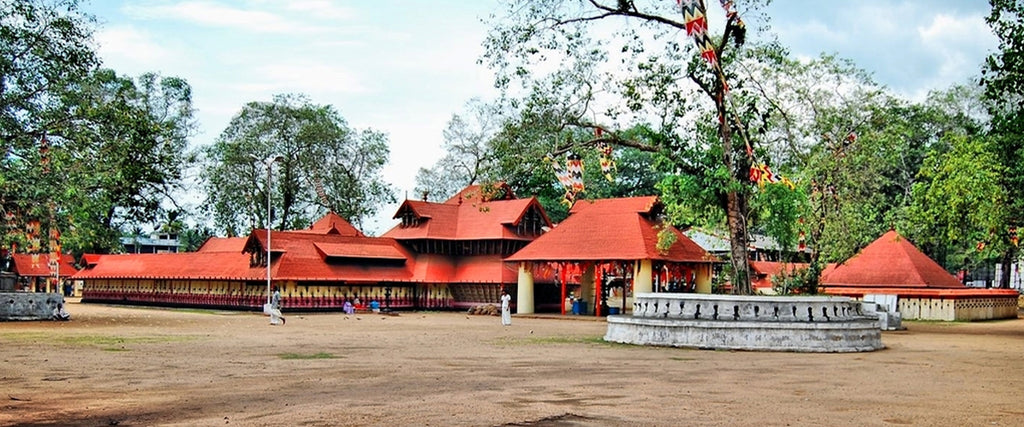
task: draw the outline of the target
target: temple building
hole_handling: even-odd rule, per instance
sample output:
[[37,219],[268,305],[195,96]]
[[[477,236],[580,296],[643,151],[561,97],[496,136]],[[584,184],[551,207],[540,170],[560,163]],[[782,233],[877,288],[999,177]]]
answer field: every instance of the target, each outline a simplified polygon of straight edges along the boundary
[[347,300],[361,307],[375,300],[384,308],[405,309],[458,309],[484,303],[497,303],[501,287],[515,287],[516,271],[507,267],[502,259],[520,249],[553,225],[535,198],[516,199],[507,185],[500,184],[488,187],[470,186],[443,203],[406,200],[395,215],[401,222],[381,237],[368,237],[339,216],[331,212],[304,230],[269,231],[255,228],[247,238],[212,238],[194,253],[87,255],[82,259],[86,267],[74,278],[83,282],[83,302],[93,302],[211,307],[257,310],[266,302],[271,286],[281,288],[285,310],[339,310]]
[[[536,283],[536,278],[554,274],[558,277],[562,294],[559,300],[581,300],[584,304],[573,304],[575,314],[592,314],[599,316],[632,310],[634,292],[688,292],[711,293],[712,266],[720,261],[661,218],[664,206],[656,196],[613,199],[579,200],[571,209],[567,218],[549,232],[544,234],[505,260],[518,263],[517,313],[532,313],[549,301],[540,297],[546,294]],[[563,304],[562,313],[568,310],[568,304]]]
[[[10,255],[10,262],[9,271],[15,275],[16,279],[15,290],[34,292],[55,292],[67,295],[71,292],[69,279],[80,271],[75,267],[73,255],[67,254],[61,254],[59,263],[55,266],[51,264],[50,254],[28,254],[18,253]],[[59,280],[53,279],[59,276]]]
[[889,231],[844,262],[827,267],[821,275],[819,289],[823,293],[861,298],[867,295],[890,295],[896,297],[896,308],[904,320],[943,320],[950,321],[1016,318],[1018,314],[1018,291],[1011,289],[980,289],[967,287],[897,232]]

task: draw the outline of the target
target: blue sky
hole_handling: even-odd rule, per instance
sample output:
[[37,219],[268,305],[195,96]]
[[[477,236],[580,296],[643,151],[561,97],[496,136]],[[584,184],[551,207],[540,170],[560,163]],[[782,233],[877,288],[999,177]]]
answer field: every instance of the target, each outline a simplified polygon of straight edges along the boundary
[[[496,0],[387,0],[365,1],[297,0],[93,0],[82,7],[99,18],[101,26],[95,37],[105,66],[134,77],[147,71],[184,78],[192,85],[199,129],[192,145],[210,144],[246,102],[269,101],[275,93],[304,93],[316,103],[333,105],[354,128],[371,128],[387,133],[392,144],[390,164],[383,175],[398,191],[397,198],[412,197],[416,170],[431,166],[441,155],[442,131],[452,114],[462,112],[464,103],[473,97],[494,98],[490,71],[476,63],[487,28],[479,19],[501,11]],[[983,21],[988,12],[987,0],[876,0],[840,1],[778,0],[768,10],[773,30],[794,55],[808,57],[826,52],[849,58],[895,92],[911,99],[921,99],[929,90],[942,89],[977,74],[983,58],[996,48],[996,40]],[[373,235],[391,227],[395,206],[385,206],[382,214],[363,225]]]

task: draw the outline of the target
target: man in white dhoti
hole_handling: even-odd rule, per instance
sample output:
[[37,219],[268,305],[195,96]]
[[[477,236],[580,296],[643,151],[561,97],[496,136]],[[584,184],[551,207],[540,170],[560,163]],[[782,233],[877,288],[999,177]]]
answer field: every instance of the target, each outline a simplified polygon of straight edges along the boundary
[[274,287],[271,299],[270,313],[270,325],[282,325],[286,323],[286,320],[282,314],[281,309],[281,295],[278,288]]
[[511,319],[510,306],[511,298],[507,291],[503,289],[501,299],[501,310],[502,324],[508,327],[511,323]]

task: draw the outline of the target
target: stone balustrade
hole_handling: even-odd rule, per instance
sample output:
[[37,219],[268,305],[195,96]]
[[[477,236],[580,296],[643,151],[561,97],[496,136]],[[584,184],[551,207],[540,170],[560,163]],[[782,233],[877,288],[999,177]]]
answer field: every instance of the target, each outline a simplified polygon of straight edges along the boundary
[[850,352],[871,351],[883,348],[878,320],[863,313],[861,303],[846,297],[824,296],[746,296],[666,293],[638,293],[635,298],[632,315],[613,315],[609,317],[605,341],[632,344],[700,348],[769,351],[824,352]]
[[635,297],[633,307],[633,316],[640,317],[702,320],[777,322],[841,322],[864,317],[859,303],[847,297],[813,296],[803,297],[751,296],[662,293],[640,293]]

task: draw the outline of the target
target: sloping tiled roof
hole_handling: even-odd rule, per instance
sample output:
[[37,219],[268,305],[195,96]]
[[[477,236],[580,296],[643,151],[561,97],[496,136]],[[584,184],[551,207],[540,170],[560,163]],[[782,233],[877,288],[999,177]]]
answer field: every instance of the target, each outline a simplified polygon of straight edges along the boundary
[[[583,200],[576,203],[567,219],[511,256],[506,261],[638,260],[647,259],[680,262],[716,262],[715,258],[672,226],[651,220],[660,204],[656,196],[613,199]],[[667,250],[661,251],[657,248],[659,230],[663,227],[675,236],[675,241]]]
[[443,203],[407,200],[399,207],[394,218],[398,218],[410,211],[422,221],[416,226],[397,225],[382,236],[401,240],[420,239],[451,240],[481,240],[494,239],[527,240],[531,238],[518,235],[512,231],[529,211],[533,210],[541,216],[546,226],[550,227],[551,223],[536,198],[492,200],[480,201],[481,191],[478,186],[470,186]]
[[200,252],[234,252],[241,253],[243,250],[247,239],[243,237],[219,238],[221,237],[209,237],[197,251]]
[[[406,282],[413,281],[429,283],[511,283],[516,281],[517,271],[503,262],[499,255],[454,257],[411,253],[394,238],[319,232],[322,229],[271,232],[272,254],[271,271],[274,280],[337,281],[352,283]],[[90,267],[78,273],[79,279],[118,279],[127,278],[152,279],[262,280],[266,277],[266,265],[250,266],[251,253],[266,251],[267,229],[256,229],[246,238],[212,238],[205,243],[199,252],[183,253],[113,255],[85,255]]]
[[[41,254],[34,256],[30,254],[16,253],[18,254],[11,254],[13,261],[13,266],[12,271],[19,276],[32,277],[45,277],[51,275],[49,264],[49,254]],[[78,269],[74,265],[74,259],[72,255],[68,254],[62,254],[58,272],[61,277],[70,277],[77,273]]]
[[363,259],[381,259],[406,260],[405,254],[404,254],[392,245],[369,245],[362,242],[344,242],[338,243],[314,242],[313,244],[320,252],[324,257]]
[[[276,254],[272,263],[272,275],[277,280],[339,280],[356,282],[407,281],[411,279],[411,266],[407,265],[413,256],[394,239],[362,236],[348,236],[337,234],[321,234],[302,231],[273,231],[271,235],[272,252]],[[266,230],[254,230],[246,246],[247,250],[265,250]]]
[[823,271],[820,282],[824,287],[932,288],[966,288],[956,278],[919,250],[909,241],[894,231],[889,231],[846,261]]
[[224,280],[257,280],[265,277],[266,272],[265,267],[249,267],[249,255],[238,252],[189,252],[185,253],[99,255],[91,258],[90,266],[75,275],[74,279],[201,279]]
[[333,212],[330,212],[310,226],[309,231],[322,234],[339,234],[345,236],[364,236],[364,234],[353,226],[342,217]]

